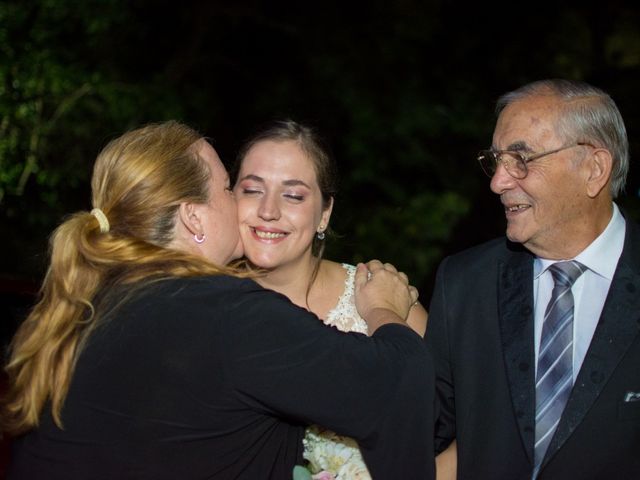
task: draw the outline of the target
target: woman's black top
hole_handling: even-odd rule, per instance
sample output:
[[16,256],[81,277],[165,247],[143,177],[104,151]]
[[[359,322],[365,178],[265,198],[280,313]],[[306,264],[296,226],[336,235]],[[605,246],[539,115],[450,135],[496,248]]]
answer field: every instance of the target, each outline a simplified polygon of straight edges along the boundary
[[103,317],[80,354],[62,413],[63,430],[56,427],[46,406],[39,427],[14,441],[9,479],[255,479],[291,479],[293,465],[301,463],[301,440],[306,424],[316,423],[357,439],[374,479],[433,478],[433,366],[420,337],[405,326],[389,325],[379,328],[371,338],[355,333],[342,333],[321,323],[315,316],[292,304],[285,296],[264,289],[251,280],[219,276],[166,280],[137,290],[122,304]]

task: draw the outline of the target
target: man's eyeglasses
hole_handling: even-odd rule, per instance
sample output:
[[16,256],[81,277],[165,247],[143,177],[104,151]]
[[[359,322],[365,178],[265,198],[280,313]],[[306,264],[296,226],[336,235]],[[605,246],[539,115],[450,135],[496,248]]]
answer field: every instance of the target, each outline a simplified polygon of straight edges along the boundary
[[544,152],[531,154],[523,151],[499,150],[483,150],[479,152],[477,158],[483,170],[489,177],[493,177],[500,163],[504,165],[506,171],[514,178],[519,179],[523,179],[527,176],[528,172],[527,164],[530,162],[548,155],[554,154],[563,150],[579,146],[592,146],[591,144],[583,142],[579,142],[568,145],[552,150]]

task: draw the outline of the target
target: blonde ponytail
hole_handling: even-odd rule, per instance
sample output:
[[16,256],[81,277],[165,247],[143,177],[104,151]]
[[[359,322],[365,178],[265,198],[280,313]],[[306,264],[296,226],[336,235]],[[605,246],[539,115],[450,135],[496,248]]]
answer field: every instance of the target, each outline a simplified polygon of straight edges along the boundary
[[214,265],[201,258],[167,248],[173,237],[176,213],[181,201],[207,203],[209,198],[208,188],[210,172],[205,162],[198,157],[194,144],[203,138],[187,126],[174,122],[165,122],[128,132],[105,147],[96,160],[92,182],[94,211],[77,213],[60,225],[52,235],[50,243],[50,264],[40,292],[40,300],[18,330],[10,346],[10,358],[5,369],[9,378],[9,389],[2,400],[0,422],[3,431],[15,435],[36,427],[43,408],[50,401],[54,421],[62,429],[61,411],[72,379],[75,363],[86,339],[95,327],[100,312],[95,311],[93,303],[96,294],[113,283],[126,283],[140,285],[163,278],[222,274],[244,275],[239,270]]

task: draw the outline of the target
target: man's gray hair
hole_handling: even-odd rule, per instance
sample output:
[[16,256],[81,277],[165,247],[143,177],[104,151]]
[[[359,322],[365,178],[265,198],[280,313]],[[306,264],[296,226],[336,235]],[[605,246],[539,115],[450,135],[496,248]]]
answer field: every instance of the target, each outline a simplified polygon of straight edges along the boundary
[[498,114],[509,105],[514,102],[538,95],[553,95],[564,101],[564,108],[559,112],[557,128],[559,135],[568,141],[584,142],[592,144],[597,147],[607,149],[612,155],[611,195],[614,199],[624,190],[629,166],[629,150],[626,129],[621,115],[613,99],[605,92],[598,88],[582,82],[559,79],[552,79],[533,82],[501,96],[497,102],[496,110]]

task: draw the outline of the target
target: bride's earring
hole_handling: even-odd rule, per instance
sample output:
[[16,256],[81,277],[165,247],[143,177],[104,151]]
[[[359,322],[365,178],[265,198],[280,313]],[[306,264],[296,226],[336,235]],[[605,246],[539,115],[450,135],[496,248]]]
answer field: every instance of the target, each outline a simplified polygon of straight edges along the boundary
[[320,225],[316,235],[316,238],[321,241],[322,241],[325,239],[325,235],[324,230],[325,229],[324,225]]

